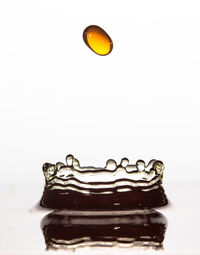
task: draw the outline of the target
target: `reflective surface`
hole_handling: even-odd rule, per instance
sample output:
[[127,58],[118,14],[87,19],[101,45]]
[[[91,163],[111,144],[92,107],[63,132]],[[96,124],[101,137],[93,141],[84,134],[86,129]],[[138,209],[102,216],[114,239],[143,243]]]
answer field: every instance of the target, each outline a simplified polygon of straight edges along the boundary
[[160,213],[153,210],[139,210],[134,212],[127,212],[126,215],[112,215],[112,213],[101,215],[75,215],[71,212],[70,214],[65,211],[52,212],[44,217],[41,222],[41,226],[45,240],[47,249],[68,249],[89,246],[93,246],[104,247],[108,246],[127,247],[142,247],[160,249],[163,247],[162,243],[163,243],[167,222],[166,218]]
[[[172,255],[177,254],[199,254],[200,249],[199,236],[200,223],[199,219],[200,211],[200,202],[198,196],[200,193],[200,183],[165,183],[166,192],[170,198],[171,205],[161,209],[159,211],[167,218],[168,224],[163,244],[163,249],[158,249],[134,247],[125,247],[121,248],[117,246],[109,247],[81,247],[74,249],[62,250],[56,251],[56,254],[79,254],[83,255],[87,254],[98,255],[110,255],[114,253],[122,255],[145,254],[168,254]],[[0,187],[1,200],[0,217],[0,224],[1,228],[0,237],[0,255],[7,254],[11,255],[22,254],[51,254],[55,252],[50,250],[46,253],[46,245],[40,224],[42,219],[52,211],[48,210],[39,210],[34,207],[41,195],[43,188],[43,184],[29,183],[19,183],[15,184],[1,184]]]

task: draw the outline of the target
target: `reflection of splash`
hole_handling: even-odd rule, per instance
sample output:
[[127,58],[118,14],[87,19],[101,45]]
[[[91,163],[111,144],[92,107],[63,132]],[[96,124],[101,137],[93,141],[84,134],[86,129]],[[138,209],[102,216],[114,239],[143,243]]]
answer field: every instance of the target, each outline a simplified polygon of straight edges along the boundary
[[136,247],[162,248],[165,233],[167,225],[167,220],[162,214],[154,210],[137,210],[137,211],[121,215],[114,215],[110,214],[106,215],[70,215],[64,211],[54,212],[47,215],[41,220],[41,226],[44,236],[47,248],[51,248],[55,249],[62,248],[66,249],[69,248],[75,248],[83,246],[101,246]]
[[40,204],[44,207],[59,209],[86,210],[103,210],[145,208],[159,207],[167,204],[168,202],[162,186],[162,181],[164,165],[161,161],[155,160],[151,160],[146,166],[144,161],[138,160],[135,165],[129,164],[129,160],[125,158],[122,159],[119,165],[113,160],[108,160],[105,168],[95,167],[81,167],[77,159],[76,159],[71,155],[67,155],[66,160],[67,164],[59,163],[53,164],[47,163],[43,165],[43,170],[46,181],[46,185],[42,199]]

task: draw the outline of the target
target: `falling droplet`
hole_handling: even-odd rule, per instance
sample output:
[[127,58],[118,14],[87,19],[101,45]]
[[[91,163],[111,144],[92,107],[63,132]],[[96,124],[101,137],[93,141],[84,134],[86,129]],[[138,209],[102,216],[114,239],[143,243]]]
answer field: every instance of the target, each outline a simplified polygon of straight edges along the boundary
[[100,27],[95,25],[91,25],[86,28],[83,33],[83,39],[87,46],[98,55],[107,55],[111,52],[113,48],[113,44],[112,40],[108,34]]

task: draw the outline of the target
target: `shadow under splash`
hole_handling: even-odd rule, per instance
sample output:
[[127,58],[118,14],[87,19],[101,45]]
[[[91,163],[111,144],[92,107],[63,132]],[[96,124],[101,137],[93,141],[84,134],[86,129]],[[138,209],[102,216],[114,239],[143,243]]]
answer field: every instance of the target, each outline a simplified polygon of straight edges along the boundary
[[163,243],[167,226],[167,218],[159,212],[149,209],[151,210],[138,210],[121,214],[87,215],[75,215],[66,211],[57,211],[47,214],[41,221],[41,227],[44,236],[47,249],[72,249],[84,246],[113,247],[111,246],[124,247],[142,247],[158,249],[163,249]]

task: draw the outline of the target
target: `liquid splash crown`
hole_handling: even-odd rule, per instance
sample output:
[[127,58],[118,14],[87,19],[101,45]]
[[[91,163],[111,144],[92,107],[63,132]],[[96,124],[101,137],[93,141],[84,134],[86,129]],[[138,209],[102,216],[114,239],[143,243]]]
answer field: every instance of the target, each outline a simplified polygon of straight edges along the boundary
[[103,211],[130,210],[138,208],[152,208],[167,205],[168,201],[163,189],[162,184],[164,165],[160,160],[151,160],[147,165],[143,160],[139,160],[134,164],[130,164],[128,158],[122,158],[121,162],[118,165],[115,160],[109,159],[106,163],[106,167],[81,167],[78,160],[71,155],[66,156],[66,164],[59,162],[55,164],[45,163],[43,166],[43,171],[46,182],[43,195],[40,204],[44,207],[56,209],[62,209],[83,211]]
[[139,187],[143,186],[147,187],[162,181],[163,175],[164,165],[161,161],[157,160],[152,160],[146,165],[143,160],[138,160],[135,165],[133,164],[129,164],[129,160],[127,158],[123,158],[118,166],[115,160],[110,159],[106,162],[106,166],[104,168],[100,167],[81,167],[78,160],[72,155],[67,155],[66,160],[66,166],[64,163],[58,162],[55,164],[45,163],[43,166],[43,172],[46,180],[46,184],[51,188],[54,189],[60,185],[61,189],[65,187],[61,185],[73,184],[79,182],[79,187],[90,188],[94,185],[98,188],[109,188],[115,186],[120,186],[129,185],[132,187]]

